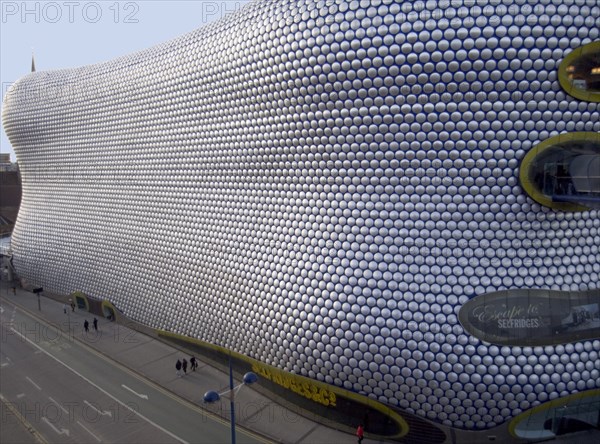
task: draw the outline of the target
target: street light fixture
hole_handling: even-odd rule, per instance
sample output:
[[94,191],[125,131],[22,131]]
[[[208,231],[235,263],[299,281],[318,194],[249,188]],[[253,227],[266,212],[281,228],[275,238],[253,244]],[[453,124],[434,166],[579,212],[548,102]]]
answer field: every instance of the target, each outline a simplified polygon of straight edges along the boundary
[[40,293],[44,292],[42,287],[38,287],[38,288],[33,289],[33,293],[36,294],[37,294],[38,306],[38,310],[42,311],[41,310],[41,308]]
[[68,336],[70,337],[71,332],[70,323],[70,313],[73,309],[72,310],[72,305],[73,303],[71,298],[69,298],[69,307],[66,307],[66,312],[68,320]]
[[258,378],[256,374],[252,372],[247,372],[243,377],[243,382],[240,384],[234,387],[233,381],[233,377],[231,355],[229,357],[229,380],[230,386],[229,390],[221,393],[219,393],[213,390],[208,391],[204,394],[203,399],[205,403],[213,403],[220,400],[221,395],[229,394],[228,396],[230,400],[231,432],[231,443],[236,444],[236,440],[235,409],[234,404],[235,390],[240,388],[243,385],[248,385],[257,382]]

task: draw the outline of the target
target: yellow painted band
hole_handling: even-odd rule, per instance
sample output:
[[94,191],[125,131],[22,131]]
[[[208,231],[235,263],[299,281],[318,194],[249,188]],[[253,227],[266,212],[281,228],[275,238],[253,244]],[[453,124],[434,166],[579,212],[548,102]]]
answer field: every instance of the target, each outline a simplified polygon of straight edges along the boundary
[[409,430],[409,426],[402,416],[394,410],[377,401],[344,389],[326,383],[302,376],[293,374],[269,365],[239,353],[230,350],[223,347],[212,344],[193,338],[162,330],[156,329],[158,335],[175,339],[190,343],[199,345],[224,354],[246,362],[252,366],[268,367],[270,372],[277,373],[297,380],[299,384],[306,382],[312,384],[321,389],[329,391],[341,396],[347,398],[376,410],[385,415],[398,424],[400,431],[397,435],[381,437],[391,439],[401,438],[407,434]]
[[524,420],[528,418],[533,414],[556,408],[565,406],[565,404],[576,400],[594,396],[600,396],[600,389],[593,389],[588,391],[578,393],[558,398],[532,408],[520,414],[511,420],[509,427],[509,431],[512,436],[519,438],[519,437],[515,432],[516,427]]
[[531,165],[535,158],[548,149],[552,148],[553,146],[567,142],[572,142],[591,141],[597,143],[600,147],[600,133],[592,132],[575,132],[573,133],[567,133],[552,137],[539,143],[527,153],[521,162],[519,173],[519,180],[522,187],[527,194],[534,200],[544,206],[558,210],[576,212],[585,211],[589,209],[585,206],[566,202],[554,202],[537,188],[529,177]]
[[89,311],[90,307],[88,298],[86,294],[80,291],[74,291],[76,292],[72,292],[69,296],[71,298],[75,301],[76,299],[74,298],[80,298],[84,300],[86,306],[86,310]]
[[103,310],[103,315],[104,313],[104,308],[107,308],[111,310],[115,317],[116,318],[118,311],[114,305],[108,300],[102,300],[101,302],[101,306]]
[[559,82],[564,91],[573,97],[586,101],[593,102],[600,102],[600,91],[597,92],[587,91],[574,87],[568,77],[567,68],[577,59],[587,54],[600,52],[600,41],[596,41],[577,48],[564,58],[560,64],[558,70],[558,76]]

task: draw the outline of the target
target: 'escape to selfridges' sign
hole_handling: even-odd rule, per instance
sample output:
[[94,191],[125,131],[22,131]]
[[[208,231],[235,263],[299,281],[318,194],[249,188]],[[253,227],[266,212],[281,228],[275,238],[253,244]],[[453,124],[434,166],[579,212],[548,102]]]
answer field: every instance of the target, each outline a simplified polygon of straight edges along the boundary
[[600,337],[600,290],[590,290],[582,292],[569,292],[533,289],[529,290],[517,289],[491,293],[474,297],[463,306],[459,313],[459,319],[464,328],[471,334],[485,341],[503,345],[549,345],[585,339]]
[[473,317],[483,324],[496,322],[498,329],[523,328],[531,328],[533,329],[542,327],[545,324],[540,314],[544,311],[542,302],[530,303],[523,306],[513,305],[509,307],[504,304],[500,307],[492,305],[480,305],[475,307],[472,313]]

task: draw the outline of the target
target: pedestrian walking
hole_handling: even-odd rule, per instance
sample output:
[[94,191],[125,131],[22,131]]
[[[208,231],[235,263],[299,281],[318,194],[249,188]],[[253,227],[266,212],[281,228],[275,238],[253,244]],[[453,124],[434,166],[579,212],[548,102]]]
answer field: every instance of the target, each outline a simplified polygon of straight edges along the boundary
[[193,356],[190,358],[190,362],[192,371],[195,371],[198,365],[196,360],[194,356]]
[[359,424],[358,429],[357,427],[356,435],[358,438],[358,443],[361,444],[364,437],[364,429],[362,424]]
[[13,295],[16,295],[16,286],[13,286],[12,291],[13,289]]
[[75,310],[75,304],[73,300],[71,298],[70,301],[70,305],[73,313]]
[[63,304],[63,310],[64,314],[67,314],[67,305],[65,304]]
[[181,372],[182,364],[180,360],[178,359],[175,366],[176,366],[176,375],[179,377],[181,377]]
[[96,317],[94,317],[93,322],[93,324],[95,331],[98,331],[98,321]]
[[84,325],[84,329],[86,333],[89,332],[89,322],[86,320],[85,319]]
[[183,357],[182,365],[184,373],[185,374],[187,374],[188,361],[184,358]]

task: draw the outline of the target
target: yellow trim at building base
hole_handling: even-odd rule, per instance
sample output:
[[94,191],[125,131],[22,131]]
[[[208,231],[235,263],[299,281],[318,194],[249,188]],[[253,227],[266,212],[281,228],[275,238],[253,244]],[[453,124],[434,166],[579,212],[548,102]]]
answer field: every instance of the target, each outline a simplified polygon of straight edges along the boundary
[[336,409],[339,398],[344,398],[363,405],[379,412],[388,418],[396,424],[400,432],[392,436],[370,435],[375,438],[398,439],[404,437],[409,431],[409,426],[405,420],[398,412],[379,402],[362,395],[310,378],[290,373],[228,349],[196,339],[162,330],[157,330],[158,335],[192,344],[220,353],[225,357],[230,356],[235,359],[246,362],[258,376],[266,379],[296,394],[326,407]]

